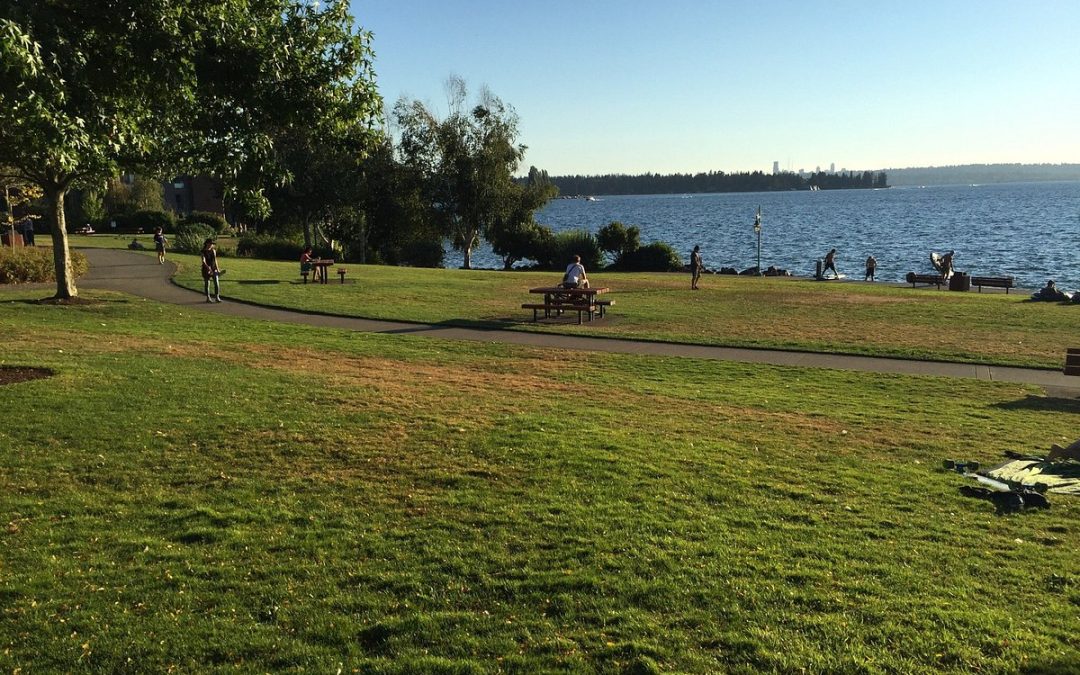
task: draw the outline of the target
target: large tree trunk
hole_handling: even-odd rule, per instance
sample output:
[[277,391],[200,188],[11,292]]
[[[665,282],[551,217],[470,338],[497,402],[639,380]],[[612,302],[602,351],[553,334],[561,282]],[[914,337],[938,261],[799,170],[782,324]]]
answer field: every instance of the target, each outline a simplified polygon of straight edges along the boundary
[[45,187],[45,194],[48,207],[47,219],[52,231],[54,261],[57,289],[55,297],[59,299],[70,299],[78,296],[71,261],[71,256],[66,229],[66,220],[64,212],[64,202],[67,188],[55,185]]
[[308,217],[304,217],[303,224],[304,246],[307,247],[311,247],[313,242],[311,221]]

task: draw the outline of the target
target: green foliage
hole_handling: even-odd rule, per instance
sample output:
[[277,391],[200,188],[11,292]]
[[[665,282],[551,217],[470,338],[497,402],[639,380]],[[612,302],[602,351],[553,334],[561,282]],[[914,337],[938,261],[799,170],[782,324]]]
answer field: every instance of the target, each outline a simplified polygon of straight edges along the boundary
[[152,233],[156,227],[161,227],[165,233],[174,231],[177,225],[175,218],[171,212],[163,211],[139,211],[124,215],[116,215],[111,218],[117,225],[116,229],[109,228],[110,233]]
[[180,226],[186,226],[194,224],[201,224],[206,226],[213,230],[215,234],[226,234],[229,230],[229,226],[226,220],[222,215],[211,212],[201,211],[194,211],[181,219]]
[[[51,250],[41,247],[27,248],[23,247],[17,248],[0,247],[0,284],[31,283],[45,283],[55,281],[55,268]],[[76,277],[84,275],[90,269],[86,257],[82,253],[72,252],[72,268]]]
[[238,243],[236,252],[238,256],[271,260],[291,260],[298,261],[304,249],[304,243],[298,238],[286,237],[274,235],[258,234],[249,233],[242,236]]
[[440,121],[422,102],[402,98],[394,107],[394,116],[401,130],[400,151],[405,163],[422,177],[426,201],[432,205],[433,214],[454,248],[463,252],[463,268],[471,268],[471,250],[520,203],[520,187],[512,179],[526,147],[517,143],[518,117],[514,109],[486,90],[482,90],[478,100],[471,109],[467,109],[465,83],[459,78],[451,77],[447,85],[451,100],[451,115]]
[[583,229],[576,229],[556,233],[550,238],[542,236],[540,242],[543,248],[537,252],[537,263],[540,268],[551,270],[563,270],[571,261],[573,255],[579,255],[587,272],[598,269],[602,266],[603,255],[595,236]]
[[616,262],[613,268],[623,271],[656,272],[669,272],[682,270],[683,265],[678,253],[668,244],[664,242],[654,242],[624,253]]
[[105,209],[102,195],[99,191],[93,190],[84,190],[81,194],[81,198],[79,202],[79,210],[74,219],[75,223],[69,223],[69,227],[81,227],[86,224],[92,224],[97,227],[106,220],[107,213]]
[[636,251],[640,246],[640,232],[637,226],[626,227],[620,221],[613,221],[602,228],[597,234],[598,243],[601,249],[611,255],[613,261],[617,264],[619,259],[625,255]]
[[200,253],[206,239],[216,237],[217,233],[211,226],[196,222],[177,225],[175,237],[172,242],[172,247],[174,251],[182,253]]
[[[63,231],[63,196],[75,182],[103,181],[128,169],[167,173],[206,173],[227,177],[227,197],[234,197],[254,211],[265,211],[262,187],[280,183],[302,168],[283,164],[277,145],[282,129],[306,128],[316,135],[349,128],[362,145],[379,136],[382,102],[375,85],[369,33],[357,28],[345,0],[311,3],[301,0],[269,0],[257,3],[217,0],[179,5],[171,0],[118,0],[103,11],[98,3],[61,0],[9,0],[0,4],[0,70],[4,100],[0,108],[0,142],[5,162],[42,187],[58,220],[50,224],[53,231]],[[58,297],[76,296],[78,290],[61,262]],[[65,237],[55,239],[59,261],[67,259]]]

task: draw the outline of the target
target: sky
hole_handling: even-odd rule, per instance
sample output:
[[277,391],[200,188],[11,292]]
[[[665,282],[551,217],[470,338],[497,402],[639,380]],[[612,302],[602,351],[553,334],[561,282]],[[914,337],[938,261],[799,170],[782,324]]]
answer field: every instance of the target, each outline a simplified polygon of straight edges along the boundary
[[350,0],[358,24],[373,33],[377,82],[389,109],[401,97],[419,100],[446,114],[445,82],[450,75],[462,76],[473,93],[485,85],[519,114],[519,141],[528,146],[520,174],[532,164],[552,175],[772,170],[774,160],[785,170],[828,168],[860,170],[980,163],[1080,163],[1080,0],[899,0],[889,3],[841,0],[544,0]]

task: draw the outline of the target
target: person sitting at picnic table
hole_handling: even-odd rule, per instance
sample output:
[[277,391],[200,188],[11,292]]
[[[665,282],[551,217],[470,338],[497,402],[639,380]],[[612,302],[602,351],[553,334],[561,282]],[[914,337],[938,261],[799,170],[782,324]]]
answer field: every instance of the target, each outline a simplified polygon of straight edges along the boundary
[[580,255],[574,255],[572,261],[567,267],[561,284],[563,288],[589,288],[589,282],[587,278],[585,270],[582,264]]
[[1068,295],[1057,288],[1054,280],[1048,280],[1045,287],[1032,294],[1032,299],[1038,301],[1062,301],[1070,299]]
[[314,266],[312,262],[314,258],[311,245],[304,248],[304,249],[300,257],[300,270],[302,275],[309,273],[313,270]]

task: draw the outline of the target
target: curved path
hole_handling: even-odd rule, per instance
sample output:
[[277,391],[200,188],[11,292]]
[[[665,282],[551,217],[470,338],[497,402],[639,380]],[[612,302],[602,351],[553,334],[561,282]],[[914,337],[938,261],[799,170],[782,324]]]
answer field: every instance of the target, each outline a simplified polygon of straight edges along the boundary
[[83,287],[119,291],[167,303],[189,306],[211,312],[256,319],[378,333],[420,335],[445,339],[481,341],[578,350],[688,357],[791,366],[827,368],[869,372],[966,378],[1040,385],[1052,395],[1073,397],[1080,395],[1080,377],[1068,377],[1056,371],[1023,368],[760,349],[735,348],[654,342],[493,329],[484,329],[354,318],[284,310],[228,300],[222,303],[208,304],[200,293],[181,288],[170,281],[176,267],[170,263],[159,265],[154,257],[129,251],[108,249],[81,249],[91,262],[91,272],[79,283]]

